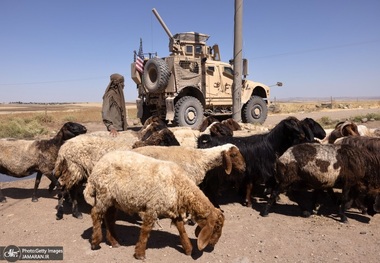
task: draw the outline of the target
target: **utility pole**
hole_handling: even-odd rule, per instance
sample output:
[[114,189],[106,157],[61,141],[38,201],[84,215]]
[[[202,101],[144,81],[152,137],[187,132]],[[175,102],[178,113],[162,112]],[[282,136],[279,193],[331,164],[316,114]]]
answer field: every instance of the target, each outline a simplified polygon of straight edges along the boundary
[[243,0],[235,0],[235,4],[234,27],[234,61],[233,59],[234,67],[233,92],[233,97],[232,95],[233,103],[233,119],[238,122],[241,122],[241,118],[242,114],[241,109],[241,100],[242,78],[242,28],[243,6]]

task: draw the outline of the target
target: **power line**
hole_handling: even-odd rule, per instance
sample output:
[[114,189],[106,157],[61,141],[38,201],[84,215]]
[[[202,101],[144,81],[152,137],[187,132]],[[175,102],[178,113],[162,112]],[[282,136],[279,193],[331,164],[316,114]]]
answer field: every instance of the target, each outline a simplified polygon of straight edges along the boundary
[[301,50],[275,54],[257,57],[253,57],[252,59],[262,59],[276,57],[280,56],[284,56],[300,54],[315,52],[327,50],[334,49],[344,48],[354,46],[364,45],[373,43],[380,42],[380,39],[376,39],[372,40],[366,41],[340,45],[323,47],[311,49]]

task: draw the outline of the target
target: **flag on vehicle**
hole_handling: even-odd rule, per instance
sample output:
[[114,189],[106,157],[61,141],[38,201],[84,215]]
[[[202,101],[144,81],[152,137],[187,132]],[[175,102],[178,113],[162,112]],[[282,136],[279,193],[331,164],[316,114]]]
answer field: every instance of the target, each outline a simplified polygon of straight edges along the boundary
[[144,67],[144,61],[141,57],[137,56],[136,57],[136,70],[140,72],[141,73],[143,73]]
[[141,73],[143,73],[144,67],[144,56],[142,46],[142,40],[140,37],[140,45],[138,54],[136,54],[136,70],[140,72]]

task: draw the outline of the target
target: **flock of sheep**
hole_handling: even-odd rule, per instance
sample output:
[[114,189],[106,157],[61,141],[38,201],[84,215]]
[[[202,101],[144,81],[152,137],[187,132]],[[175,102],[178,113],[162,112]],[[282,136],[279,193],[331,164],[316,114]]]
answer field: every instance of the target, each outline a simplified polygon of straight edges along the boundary
[[[303,216],[310,216],[316,208],[318,196],[327,192],[339,207],[339,213],[342,222],[347,222],[346,210],[355,204],[364,213],[373,214],[380,211],[380,138],[375,131],[348,121],[337,124],[334,130],[328,133],[314,120],[308,117],[302,120],[292,117],[285,118],[269,131],[247,136],[235,136],[242,126],[230,119],[221,122],[212,117],[207,117],[198,130],[176,127],[168,127],[160,118],[152,117],[146,121],[139,131],[121,131],[117,137],[111,137],[108,132],[88,132],[82,124],[66,122],[56,136],[48,140],[24,140],[0,139],[0,173],[22,178],[37,171],[32,201],[38,201],[36,193],[42,174],[52,180],[49,189],[59,189],[56,219],[62,219],[65,198],[71,201],[73,217],[82,218],[77,199],[83,195],[87,203],[92,206],[91,215],[93,226],[91,249],[99,249],[103,240],[101,226],[105,224],[107,241],[114,247],[120,246],[115,229],[115,214],[117,210],[140,215],[142,222],[139,239],[135,247],[134,258],[144,259],[149,234],[159,218],[170,218],[177,228],[185,254],[190,255],[193,248],[184,226],[189,221],[196,223],[197,248],[202,251],[206,246],[214,246],[221,236],[225,217],[219,205],[219,196],[226,189],[240,192],[242,204],[252,208],[252,196],[262,196],[268,200],[259,213],[263,216],[268,216],[279,197],[280,193],[290,194],[294,191],[313,191],[313,198],[305,204],[304,200],[297,200]],[[6,202],[6,198],[0,191],[0,202]],[[341,195],[333,190],[340,189]]]

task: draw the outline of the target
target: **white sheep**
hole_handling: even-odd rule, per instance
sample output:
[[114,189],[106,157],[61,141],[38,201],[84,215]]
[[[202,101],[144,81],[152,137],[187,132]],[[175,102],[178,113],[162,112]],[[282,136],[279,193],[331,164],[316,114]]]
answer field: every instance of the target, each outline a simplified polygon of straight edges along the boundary
[[59,194],[57,212],[57,219],[62,219],[63,215],[63,199],[65,191],[71,191],[73,205],[72,203],[73,217],[82,218],[82,214],[78,211],[76,194],[77,192],[77,188],[82,186],[82,183],[86,181],[89,175],[90,175],[95,164],[103,155],[111,151],[118,149],[126,150],[131,149],[133,144],[138,141],[138,137],[129,135],[131,133],[124,133],[120,132],[116,137],[109,136],[109,131],[107,137],[99,134],[87,134],[76,137],[64,144],[59,151],[54,170],[55,170],[55,175],[62,187],[62,192]]
[[197,138],[203,134],[210,134],[213,136],[222,136],[226,134],[226,136],[232,136],[233,134],[233,130],[226,125],[219,122],[213,122],[203,130],[202,131],[191,129],[193,128],[187,127],[170,127],[169,129],[171,130],[181,146],[187,146],[195,148],[197,148]]
[[199,185],[203,180],[206,175],[206,172],[217,167],[223,166],[227,174],[231,173],[233,168],[236,172],[243,173],[245,170],[245,162],[244,158],[237,147],[232,144],[225,144],[225,145],[204,149],[199,149],[191,147],[179,146],[171,146],[170,148],[163,146],[149,146],[133,149],[133,151],[151,157],[162,160],[172,161],[180,165],[185,170],[192,181]]
[[[137,138],[137,140],[140,136],[138,132],[131,130],[127,130],[125,131],[120,131],[119,130],[118,135],[126,136],[124,137],[129,136],[133,138]],[[93,131],[93,132],[86,134],[88,135],[95,136],[106,137],[110,137],[110,132],[108,131]]]
[[169,127],[169,128],[173,133],[176,138],[182,147],[183,146],[187,146],[195,148],[197,147],[197,139],[200,135],[200,131],[198,130],[194,130],[189,127]]
[[197,243],[198,249],[202,250],[208,245],[214,246],[218,241],[221,235],[224,222],[224,216],[220,209],[216,209],[195,183],[188,178],[186,171],[177,164],[173,162],[159,160],[130,151],[113,151],[102,157],[95,166],[84,191],[84,195],[86,202],[93,206],[91,213],[93,224],[93,231],[91,241],[91,249],[99,249],[102,236],[101,224],[104,218],[106,227],[106,236],[113,248],[119,246],[114,230],[115,220],[114,213],[117,208],[129,214],[138,214],[142,219],[142,224],[139,239],[135,247],[134,258],[139,259],[145,259],[145,252],[149,235],[156,220],[160,217],[170,218],[179,231],[181,243],[186,255],[190,255],[192,251],[192,246],[185,230],[182,214],[187,213],[192,215],[194,220],[198,225],[195,231],[198,238]]
[[[0,140],[0,172],[4,174],[19,178],[28,176],[35,172],[37,172],[32,199],[34,202],[38,201],[36,194],[42,175],[46,175],[52,182],[55,182],[54,178],[52,174],[59,149],[68,140],[80,134],[86,133],[87,129],[79,123],[67,122],[62,127],[56,135],[52,139],[29,140],[4,139]],[[0,202],[6,202],[6,199],[0,191]],[[55,184],[51,184],[50,189],[54,188]]]
[[357,128],[360,135],[361,136],[379,137],[380,137],[380,129],[372,128],[368,128],[367,126],[363,125],[358,125]]
[[[82,218],[82,213],[78,210],[77,199],[78,189],[87,179],[91,172],[94,165],[104,154],[114,150],[128,150],[139,145],[135,144],[144,140],[146,142],[152,137],[159,139],[163,139],[171,137],[160,137],[160,131],[166,131],[170,132],[167,127],[159,123],[153,121],[143,127],[137,132],[125,131],[121,132],[115,137],[110,136],[108,132],[97,132],[80,136],[71,141],[62,147],[58,154],[57,161],[55,165],[55,175],[62,187],[62,191],[59,195],[56,218],[61,220],[63,216],[63,207],[64,195],[70,192],[72,204],[72,212],[74,217]],[[171,140],[168,141],[162,141],[163,145],[172,142]],[[159,143],[159,140],[155,140],[149,143]]]

